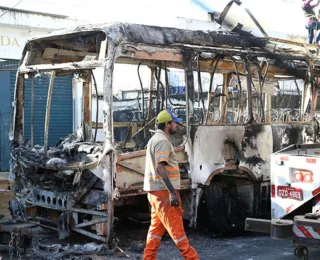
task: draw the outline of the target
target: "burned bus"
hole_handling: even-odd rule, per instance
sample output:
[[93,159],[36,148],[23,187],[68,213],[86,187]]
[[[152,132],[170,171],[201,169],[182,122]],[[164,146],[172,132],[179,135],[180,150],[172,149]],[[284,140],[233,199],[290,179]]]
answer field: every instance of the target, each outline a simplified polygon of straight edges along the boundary
[[[91,25],[57,31],[45,36],[28,41],[24,49],[16,80],[10,133],[12,144],[10,177],[14,182],[15,199],[10,202],[10,208],[13,218],[37,223],[43,227],[54,228],[62,238],[76,232],[96,240],[112,244],[115,217],[126,217],[141,220],[150,215],[147,199],[143,187],[146,145],[156,128],[155,117],[159,111],[170,108],[184,120],[183,125],[172,138],[181,170],[181,194],[185,219],[189,220],[190,227],[196,227],[198,218],[205,213],[214,232],[223,233],[243,226],[244,218],[266,215],[270,209],[270,190],[269,155],[285,146],[296,143],[312,143],[318,140],[319,130],[316,118],[317,91],[319,71],[317,60],[317,46],[266,38],[257,38],[236,28],[230,31],[198,31],[133,24],[116,23],[95,26]],[[49,145],[50,129],[60,126],[59,118],[50,118],[53,99],[58,97],[51,95],[56,81],[70,74],[70,82],[82,92],[73,101],[79,103],[79,108],[74,116],[78,118],[78,127],[68,135],[56,141],[56,145]],[[38,75],[49,75],[46,103],[42,144],[35,144],[32,137],[37,133],[33,122],[29,125],[30,141],[25,138],[26,127],[24,114],[25,102],[31,92]],[[128,77],[140,87],[131,98],[124,92],[120,96],[118,82]],[[30,109],[33,113],[37,100],[32,99]],[[172,84],[173,77],[179,78],[179,84]],[[100,89],[96,86],[98,81],[102,81]],[[127,73],[130,67],[136,74]],[[199,210],[201,205],[205,205],[206,210]],[[25,89],[28,84],[31,91]]]

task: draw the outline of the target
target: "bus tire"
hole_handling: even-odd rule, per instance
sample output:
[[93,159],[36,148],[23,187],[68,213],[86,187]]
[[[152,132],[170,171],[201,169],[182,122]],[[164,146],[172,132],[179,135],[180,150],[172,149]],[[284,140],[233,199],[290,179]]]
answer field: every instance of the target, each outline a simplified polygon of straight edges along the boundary
[[214,236],[223,236],[227,231],[228,233],[229,227],[228,222],[226,217],[227,209],[225,202],[226,202],[225,194],[223,193],[221,185],[219,182],[211,182],[209,186],[205,187],[205,193],[206,201],[210,223],[210,230],[213,232]]

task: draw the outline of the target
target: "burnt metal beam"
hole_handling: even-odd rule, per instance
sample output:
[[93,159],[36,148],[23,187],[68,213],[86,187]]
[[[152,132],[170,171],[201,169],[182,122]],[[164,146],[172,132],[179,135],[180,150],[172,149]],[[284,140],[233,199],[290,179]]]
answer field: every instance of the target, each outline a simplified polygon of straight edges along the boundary
[[150,74],[151,72],[150,79],[149,91],[148,102],[148,120],[149,122],[152,118],[152,95],[153,89],[155,82],[155,78],[154,74],[155,72],[155,68],[153,67],[149,67],[150,69]]
[[72,230],[76,232],[84,235],[94,239],[98,240],[102,242],[108,242],[106,237],[97,235],[85,230],[78,228],[72,228]]
[[48,149],[48,142],[49,126],[50,120],[51,104],[53,88],[55,77],[56,72],[54,71],[51,72],[51,73],[49,85],[47,98],[46,113],[45,120],[44,139],[44,151],[46,152]]
[[92,129],[92,111],[91,113],[92,107],[92,90],[91,73],[86,73],[85,75],[85,79],[83,83],[83,132],[84,140],[87,141],[91,141],[92,137],[91,133]]
[[223,74],[223,81],[222,90],[222,94],[220,98],[220,123],[221,123],[225,124],[226,122],[227,117],[228,97],[228,89],[229,83],[232,77],[232,74]]
[[238,5],[241,5],[241,2],[237,0],[232,0],[234,1],[230,1],[221,13],[217,13],[219,12],[216,13],[218,14],[213,16],[214,20],[220,24],[222,24],[226,17],[230,9],[234,2],[235,3]]
[[99,219],[94,219],[90,221],[78,224],[73,227],[75,228],[79,228],[86,227],[91,225],[98,224],[104,222],[108,221],[107,220],[107,218],[97,218]]
[[256,19],[249,9],[247,8],[245,8],[245,10],[250,17],[259,29],[262,34],[266,37],[268,37],[268,35],[260,24]]
[[[202,31],[198,30],[196,31],[173,28],[152,26],[129,24],[114,24],[105,30],[112,30],[112,34],[113,40],[119,41],[121,38],[131,43],[141,43],[150,44],[156,46],[161,46],[159,45],[167,46],[174,45],[178,43],[185,44],[189,44],[215,46],[223,46],[254,47],[251,40],[246,37],[240,36],[236,34],[225,31],[224,32],[218,31]],[[259,45],[267,42],[257,38]],[[252,34],[250,38],[254,38]]]
[[33,236],[37,237],[36,236],[40,235],[43,230],[39,227],[37,227],[38,223],[22,222],[18,220],[15,224],[11,221],[5,220],[7,221],[1,221],[0,224],[0,230],[3,232],[13,233],[21,235]]
[[102,204],[105,204],[107,201],[107,197],[104,191],[103,190],[99,190],[91,188],[83,197],[82,196],[81,203],[88,205],[94,206]]
[[271,230],[271,220],[260,219],[252,218],[246,218],[245,223],[245,230],[247,231],[265,233],[270,234]]
[[22,74],[18,74],[16,79],[15,98],[14,103],[15,101],[15,107],[12,108],[13,116],[12,114],[11,132],[13,133],[14,137],[14,143],[18,145],[22,143],[23,139],[23,135],[24,113],[24,75]]
[[[0,244],[0,252],[5,251],[9,251],[13,249],[13,246],[8,245]],[[24,252],[24,248],[14,248],[15,252],[16,251],[18,250],[21,254],[22,253]]]
[[89,182],[79,188],[74,194],[75,203],[81,199],[94,185],[98,180],[99,178],[96,176],[92,174],[92,177]]
[[186,133],[192,137],[193,138],[195,131],[194,122],[195,124],[194,115],[194,82],[193,67],[192,65],[193,57],[190,51],[184,51],[183,54],[183,64],[185,72],[186,95],[186,114],[188,127],[191,124],[190,133]]
[[247,91],[247,110],[248,118],[246,123],[250,124],[251,123],[254,121],[253,114],[252,96],[252,78],[250,68],[250,64],[248,60],[246,59],[244,59],[246,73]]
[[108,217],[109,214],[106,213],[102,211],[90,210],[83,209],[81,208],[71,208],[71,211],[74,212],[82,213],[87,214],[95,215],[99,216]]
[[[313,119],[316,118],[316,110],[318,97],[319,89],[317,85],[314,85],[313,89],[312,87],[312,102],[311,113],[312,113],[311,115]],[[316,80],[318,80],[317,78]]]
[[318,45],[316,44],[310,44],[302,42],[297,42],[289,40],[282,39],[273,37],[268,37],[262,38],[264,37],[259,37],[259,39],[268,41],[275,42],[283,43],[297,46],[304,47],[318,48]]
[[92,61],[73,62],[51,65],[53,64],[44,64],[25,66],[21,66],[19,70],[20,70],[20,73],[29,73],[44,72],[59,71],[59,73],[62,73],[62,71],[69,71],[67,72],[74,71],[80,71],[80,72],[87,69],[94,69],[98,67],[103,67],[104,62],[102,61],[97,61]]
[[197,69],[198,83],[200,94],[200,95],[202,106],[203,111],[202,112],[202,122],[204,122],[205,118],[205,104],[203,94],[202,80],[201,78],[200,61],[199,62],[200,57],[200,53],[197,58]]
[[31,147],[35,146],[34,145],[34,82],[35,78],[33,74],[32,76],[31,89]]
[[105,181],[104,189],[107,195],[107,213],[108,220],[106,224],[106,242],[108,243],[109,247],[113,247],[114,206],[114,202],[115,174],[115,156],[113,148],[113,141],[114,137],[113,126],[113,94],[112,87],[113,77],[114,61],[116,58],[115,52],[117,49],[112,42],[108,44],[107,55],[107,61],[104,68],[103,100],[104,106],[103,105],[104,122],[103,126],[105,137],[104,150],[100,162],[101,166],[104,170],[104,183]]
[[216,70],[221,58],[219,55],[215,60],[214,59],[215,64],[213,68],[213,70],[210,76],[210,81],[208,93],[207,104],[207,113],[206,117],[205,124],[207,124],[209,117],[209,115],[210,105],[213,99],[212,87],[214,75],[216,71]]

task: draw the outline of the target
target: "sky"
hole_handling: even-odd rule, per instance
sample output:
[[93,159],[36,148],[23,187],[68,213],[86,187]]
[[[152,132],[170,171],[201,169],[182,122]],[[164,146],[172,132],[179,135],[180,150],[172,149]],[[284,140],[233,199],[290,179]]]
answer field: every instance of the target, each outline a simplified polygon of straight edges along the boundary
[[[177,17],[182,17],[200,20],[207,20],[207,11],[221,11],[229,0],[147,0],[21,0],[0,0],[0,6],[11,7],[18,3],[15,8],[43,12],[66,15],[71,18],[91,23],[95,23],[117,21],[131,22],[164,26],[175,26]],[[240,22],[248,17],[243,8],[249,8],[254,15],[271,36],[279,36],[278,31],[282,34],[297,35],[307,36],[307,32],[304,27],[305,21],[301,7],[302,0],[242,0],[242,4],[241,8],[234,6],[231,11],[230,16],[234,21]]]

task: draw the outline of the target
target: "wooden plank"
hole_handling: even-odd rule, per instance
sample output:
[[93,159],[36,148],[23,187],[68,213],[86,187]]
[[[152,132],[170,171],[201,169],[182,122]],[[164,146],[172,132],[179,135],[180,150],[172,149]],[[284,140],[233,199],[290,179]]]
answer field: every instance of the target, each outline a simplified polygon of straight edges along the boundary
[[[282,67],[279,67],[273,64],[270,64],[266,79],[266,80],[270,80],[271,79],[276,75],[283,75],[294,76],[295,74]],[[235,71],[234,66],[232,61],[227,58],[225,60],[221,60],[218,65],[216,71],[216,73],[221,73],[219,74],[228,73],[234,73]],[[212,61],[215,59],[206,59],[200,61],[200,68],[201,72],[206,72],[211,73],[213,68],[212,67]],[[167,66],[167,67],[172,68],[184,69],[183,68],[182,63],[176,61],[166,60]],[[137,64],[138,60],[131,59],[122,57],[117,59],[117,63],[133,64]],[[237,67],[239,71],[240,74],[244,74],[244,67],[242,63],[243,62],[237,62]],[[318,71],[317,72],[314,68],[313,73],[320,76],[320,70]],[[250,66],[250,70],[252,71],[256,70],[255,66]],[[253,78],[257,78],[257,74],[256,76],[254,73]],[[147,62],[149,61],[144,61]]]
[[47,47],[49,48],[45,48],[45,49],[42,56],[43,59],[55,59],[59,57],[59,56],[63,56],[80,57],[93,56],[97,54],[95,53],[86,52],[80,51],[76,51],[68,50],[53,48]]
[[139,168],[138,167],[123,161],[118,161],[117,164],[121,166],[136,172],[140,174],[144,175],[144,173],[145,173],[143,169]]
[[293,45],[302,47],[319,48],[319,45],[315,44],[312,44],[297,42],[289,40],[282,39],[273,37],[260,37],[259,39],[272,41],[275,42],[283,43]]
[[[141,150],[139,151],[131,152],[117,155],[118,162],[121,161],[129,159],[132,159],[137,157],[141,157],[146,155],[146,150]],[[175,152],[179,152],[184,150],[185,148],[185,146],[178,146],[180,147],[175,147]]]
[[118,162],[121,161],[134,158],[144,156],[146,155],[146,150],[141,150],[139,151],[133,152],[122,154],[121,154],[117,156]]
[[183,58],[182,54],[180,54],[168,51],[156,52],[149,53],[145,51],[135,51],[134,55],[133,56],[134,59],[152,60],[156,60],[167,61],[165,60],[171,61],[182,62]]

